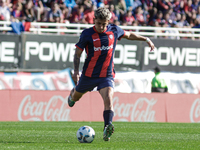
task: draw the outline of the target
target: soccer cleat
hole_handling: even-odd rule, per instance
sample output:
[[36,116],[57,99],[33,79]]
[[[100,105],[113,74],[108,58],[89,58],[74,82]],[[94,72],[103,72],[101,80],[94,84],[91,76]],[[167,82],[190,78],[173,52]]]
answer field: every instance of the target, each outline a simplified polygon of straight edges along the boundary
[[69,107],[73,107],[75,103],[76,102],[72,100],[72,99],[70,95],[68,98],[68,103]]
[[110,124],[106,126],[104,130],[103,137],[104,142],[105,141],[109,141],[110,140],[110,136],[114,133],[114,125],[112,124]]

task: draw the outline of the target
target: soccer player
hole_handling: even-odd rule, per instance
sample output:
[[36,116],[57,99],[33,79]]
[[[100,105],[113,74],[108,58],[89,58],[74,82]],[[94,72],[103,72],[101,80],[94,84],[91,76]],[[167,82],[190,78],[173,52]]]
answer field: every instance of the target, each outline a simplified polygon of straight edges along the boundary
[[[129,40],[133,40],[146,41],[150,47],[152,52],[154,49],[154,44],[149,38],[135,34],[134,33],[125,31],[118,26],[109,23],[110,17],[111,19],[111,14],[108,9],[103,7],[99,7],[99,8],[95,10],[94,21],[94,26],[88,29],[85,29],[81,34],[79,41],[76,45],[76,49],[74,57],[74,73],[72,76],[73,80],[77,83],[76,87],[72,89],[68,98],[68,106],[73,107],[75,103],[82,97],[82,95],[89,91],[91,91],[96,87],[103,99],[104,103],[104,110],[103,114],[104,122],[104,129],[103,138],[105,141],[109,141],[111,136],[114,131],[114,125],[112,124],[112,120],[114,115],[113,108],[113,99],[114,89],[113,91],[114,85],[114,79],[115,73],[113,60],[115,48],[118,40],[125,38]],[[80,79],[79,78],[79,68],[80,58],[84,48],[87,54],[87,57],[85,61]]]

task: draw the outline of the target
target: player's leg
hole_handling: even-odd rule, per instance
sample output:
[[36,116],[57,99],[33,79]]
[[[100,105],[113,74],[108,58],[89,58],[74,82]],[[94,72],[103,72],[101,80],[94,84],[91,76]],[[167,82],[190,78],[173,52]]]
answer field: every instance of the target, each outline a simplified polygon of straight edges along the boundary
[[73,88],[70,93],[69,97],[68,98],[68,105],[71,107],[73,107],[76,101],[77,101],[81,98],[84,93],[77,92],[75,88]]
[[100,88],[99,92],[101,95],[103,99],[104,103],[104,110],[103,114],[104,118],[104,129],[108,124],[112,123],[113,116],[114,114],[113,109],[113,105],[112,103],[114,102],[112,102],[114,91],[112,87],[106,87],[101,89]]
[[99,92],[101,95],[104,101],[104,110],[103,114],[104,120],[104,131],[103,138],[105,141],[109,141],[110,140],[110,136],[112,135],[114,131],[114,127],[112,123],[113,118],[114,114],[113,109],[113,97],[114,91],[112,87],[107,87],[100,89]]
[[76,101],[78,101],[82,96],[84,94],[88,91],[94,90],[93,89],[96,85],[96,84],[93,79],[89,78],[90,77],[81,76],[76,87],[71,90],[70,95],[68,98],[68,105],[71,107],[73,107]]

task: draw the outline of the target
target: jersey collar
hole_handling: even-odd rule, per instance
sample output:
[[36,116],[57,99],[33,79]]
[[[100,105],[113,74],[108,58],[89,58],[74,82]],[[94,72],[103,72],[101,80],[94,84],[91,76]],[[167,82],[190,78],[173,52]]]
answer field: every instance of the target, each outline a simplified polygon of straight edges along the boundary
[[[95,32],[99,33],[96,29],[94,24],[93,28]],[[102,33],[106,32],[107,28],[106,26],[106,29],[102,32],[100,33]]]

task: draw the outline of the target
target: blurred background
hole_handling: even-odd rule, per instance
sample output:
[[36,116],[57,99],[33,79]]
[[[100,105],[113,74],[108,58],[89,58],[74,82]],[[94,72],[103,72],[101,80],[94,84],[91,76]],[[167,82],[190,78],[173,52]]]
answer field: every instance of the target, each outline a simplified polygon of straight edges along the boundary
[[[115,80],[115,92],[128,94],[142,94],[136,97],[151,97],[168,100],[175,95],[172,99],[179,101],[182,99],[190,101],[192,111],[188,108],[190,118],[192,117],[193,122],[197,122],[200,119],[198,114],[193,115],[200,108],[198,98],[200,91],[200,33],[200,0],[0,0],[0,93],[7,93],[2,100],[1,105],[2,111],[6,106],[2,105],[6,101],[10,101],[9,92],[18,91],[22,95],[17,101],[21,102],[23,97],[34,91],[44,91],[43,95],[51,91],[64,92],[68,93],[74,86],[74,81],[70,78],[73,71],[73,57],[75,49],[75,45],[83,29],[93,26],[94,10],[99,7],[107,7],[112,13],[111,23],[118,25],[123,29],[127,31],[132,31],[136,33],[150,38],[155,43],[155,49],[152,53],[146,42],[121,40],[117,44],[114,59],[116,75]],[[86,55],[82,55],[81,59],[80,70],[86,56]],[[163,110],[164,116],[161,121],[167,121],[164,106]],[[20,120],[19,114],[13,118],[7,120]],[[155,67],[159,68],[159,73],[155,72]],[[35,99],[39,104],[39,99],[32,98],[33,102]],[[15,105],[16,109],[17,111],[19,103]],[[190,122],[189,119],[180,121]],[[182,102],[180,102],[177,105],[181,106]],[[130,96],[128,102],[129,104],[131,100]],[[184,105],[190,107],[186,102]],[[154,117],[152,121],[157,121]],[[184,110],[185,106],[180,108]],[[49,100],[48,97],[44,102]],[[6,120],[5,118],[0,120]]]
[[[0,70],[4,78],[11,78],[5,73],[16,72],[24,72],[28,73],[60,71],[69,68],[73,68],[73,57],[75,46],[79,36],[83,29],[93,26],[94,10],[99,7],[106,7],[112,12],[112,18],[109,22],[119,25],[125,30],[132,31],[138,34],[149,37],[154,42],[156,47],[154,52],[150,52],[147,44],[143,42],[139,42],[123,40],[119,41],[116,48],[115,57],[115,71],[121,73],[116,75],[116,91],[131,93],[129,92],[151,93],[151,81],[154,76],[154,68],[157,67],[161,70],[163,78],[165,78],[169,93],[191,93],[198,94],[200,85],[199,78],[200,54],[200,46],[199,42],[200,36],[200,0],[118,0],[26,0],[0,0],[0,43],[1,52],[0,59]],[[38,89],[44,90],[49,89],[55,89],[55,87],[43,88],[46,86],[31,87],[30,89]],[[6,89],[2,81],[0,89]],[[30,88],[22,88],[19,84],[18,89],[28,89]],[[84,55],[80,62],[84,62]],[[14,78],[18,74],[12,74]],[[10,87],[13,88],[10,80]],[[25,77],[30,79],[30,76]]]

